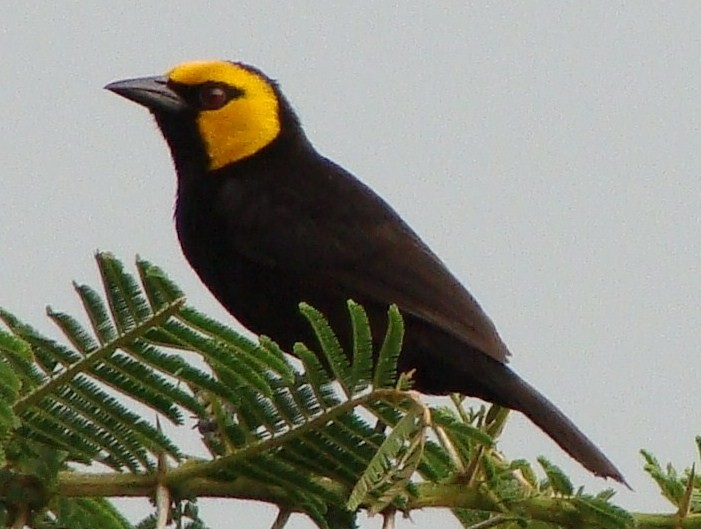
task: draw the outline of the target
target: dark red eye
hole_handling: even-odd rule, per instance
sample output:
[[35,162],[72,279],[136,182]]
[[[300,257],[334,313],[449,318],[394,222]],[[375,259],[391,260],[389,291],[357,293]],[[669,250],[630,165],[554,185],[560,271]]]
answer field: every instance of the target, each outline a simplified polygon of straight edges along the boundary
[[199,96],[200,108],[204,110],[215,110],[224,106],[229,101],[230,96],[226,88],[215,84],[204,84],[199,91]]

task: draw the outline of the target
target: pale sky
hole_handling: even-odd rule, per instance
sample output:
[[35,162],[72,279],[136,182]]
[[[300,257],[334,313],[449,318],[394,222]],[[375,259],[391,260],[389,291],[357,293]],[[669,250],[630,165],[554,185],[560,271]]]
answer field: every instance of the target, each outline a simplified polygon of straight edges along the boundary
[[[232,323],[187,265],[179,249],[171,220],[176,179],[166,147],[147,111],[101,89],[109,81],[164,72],[176,63],[198,59],[231,59],[252,63],[280,82],[316,146],[382,194],[424,238],[482,303],[513,352],[512,367],[561,407],[621,469],[636,492],[618,488],[617,503],[632,510],[671,511],[642,470],[641,447],[682,468],[698,460],[693,438],[700,434],[701,318],[701,2],[612,2],[287,2],[13,2],[3,9],[0,38],[2,192],[0,198],[0,304],[45,332],[51,329],[44,306],[80,313],[70,281],[98,283],[92,252],[107,249],[129,263],[137,253],[163,267],[186,292],[192,305]],[[589,475],[528,421],[514,414],[499,445],[510,458],[549,457],[594,492],[613,485]],[[239,527],[269,528],[276,510],[251,503],[201,502],[205,518],[215,527],[228,527],[235,516]],[[412,514],[416,527],[459,527],[449,514],[429,511]],[[124,503],[134,519],[149,511],[144,503]],[[288,526],[295,529],[312,527],[302,516]],[[380,527],[380,519],[363,520],[362,527]]]

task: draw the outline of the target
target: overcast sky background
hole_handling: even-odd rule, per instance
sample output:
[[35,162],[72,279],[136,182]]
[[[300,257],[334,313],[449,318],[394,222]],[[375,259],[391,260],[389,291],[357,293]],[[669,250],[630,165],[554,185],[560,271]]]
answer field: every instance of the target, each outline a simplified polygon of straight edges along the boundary
[[[168,152],[147,111],[102,89],[111,80],[162,73],[180,61],[225,58],[250,62],[279,80],[318,149],[359,176],[393,204],[480,300],[514,353],[512,366],[571,416],[619,466],[636,492],[619,489],[618,503],[632,510],[670,511],[642,470],[639,448],[647,449],[682,468],[698,460],[693,438],[701,433],[700,353],[701,321],[701,2],[435,2],[153,2],[10,2],[0,22],[1,78],[0,304],[46,332],[51,328],[43,312],[46,304],[76,313],[80,311],[70,281],[98,283],[92,252],[107,249],[131,264],[136,253],[164,267],[198,308],[231,322],[182,258],[172,223],[175,180]],[[510,458],[547,456],[595,492],[611,484],[590,476],[526,419],[514,415],[499,445]],[[255,504],[203,502],[204,517],[215,525],[269,528],[276,510]],[[459,527],[446,512],[413,513],[417,527]],[[149,511],[142,502],[125,503],[135,517]],[[295,517],[290,528],[311,527],[304,517]],[[378,519],[363,522],[363,527],[380,527]]]

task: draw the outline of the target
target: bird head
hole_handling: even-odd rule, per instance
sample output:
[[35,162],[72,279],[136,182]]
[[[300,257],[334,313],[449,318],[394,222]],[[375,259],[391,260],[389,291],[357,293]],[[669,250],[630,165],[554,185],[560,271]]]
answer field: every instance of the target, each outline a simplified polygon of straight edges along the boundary
[[183,62],[164,75],[123,80],[108,84],[105,88],[147,108],[154,114],[167,140],[172,144],[183,131],[195,127],[194,133],[201,141],[208,163],[208,169],[213,171],[244,159],[260,151],[278,138],[282,128],[283,114],[292,119],[291,128],[299,128],[295,117],[279,91],[275,82],[253,67],[239,63],[224,61]]

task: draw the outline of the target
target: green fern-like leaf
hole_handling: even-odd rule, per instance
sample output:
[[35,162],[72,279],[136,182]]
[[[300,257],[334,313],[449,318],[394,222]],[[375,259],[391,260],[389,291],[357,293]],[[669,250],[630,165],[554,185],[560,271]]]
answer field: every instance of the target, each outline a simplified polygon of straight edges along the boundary
[[[392,483],[394,475],[399,476],[399,480],[404,486],[419,464],[425,438],[423,415],[425,411],[420,407],[416,407],[405,415],[394,427],[375,454],[355,486],[348,500],[347,505],[350,510],[355,510],[362,504],[368,502],[372,504],[372,493],[388,482]],[[382,509],[390,500],[385,497],[377,508]]]
[[237,465],[236,472],[253,479],[275,485],[289,492],[297,507],[307,514],[320,528],[330,529],[326,519],[327,503],[339,504],[343,501],[331,491],[312,480],[305,474],[298,472],[296,468],[292,467],[277,459],[268,457],[262,457],[249,462]]
[[673,466],[669,465],[664,469],[655,457],[649,452],[645,450],[640,450],[641,454],[645,460],[644,470],[648,473],[657,484],[662,495],[670,501],[675,507],[679,507],[683,500],[686,489],[685,484]]
[[548,480],[548,484],[555,493],[566,496],[570,496],[574,493],[574,488],[570,479],[560,468],[553,464],[545,458],[541,456],[537,460],[545,472]]
[[[2,399],[7,403],[14,403],[18,396],[36,385],[42,378],[36,367],[35,360],[30,344],[18,337],[0,329],[0,364],[3,371],[0,375],[0,380]],[[9,315],[0,309],[0,321]]]
[[132,328],[142,321],[150,317],[152,311],[136,280],[132,275],[125,272],[123,264],[108,253],[96,253],[96,259],[105,290],[106,297],[111,311],[113,320],[120,332],[123,333]]
[[59,328],[75,350],[81,354],[85,355],[98,349],[99,347],[98,343],[83,326],[78,323],[73,317],[64,313],[54,311],[49,307],[47,307],[47,315]]
[[180,289],[167,275],[161,268],[137,256],[136,264],[140,279],[143,286],[144,292],[154,312],[160,310],[165,306],[184,298],[184,294]]
[[68,366],[78,361],[80,356],[66,347],[44,336],[28,324],[22,322],[8,311],[0,308],[0,319],[15,337],[27,343],[30,347],[35,363],[28,377],[31,387],[38,385],[45,379],[40,372],[46,375],[52,376],[60,366]]
[[[148,454],[163,453],[176,457],[180,456],[174,444],[102,389],[108,388],[141,403],[177,423],[182,422],[182,409],[202,416],[206,412],[194,398],[175,383],[175,379],[184,379],[212,390],[225,388],[209,375],[193,368],[178,357],[160,352],[139,338],[164,323],[182,307],[182,300],[176,300],[154,312],[135,278],[125,272],[123,266],[108,254],[98,254],[96,258],[103,279],[106,302],[92,288],[75,285],[90,325],[86,328],[73,316],[49,309],[48,314],[62,332],[69,346],[47,338],[6,311],[0,312],[0,317],[12,334],[12,343],[25,343],[31,348],[37,369],[21,361],[21,356],[3,355],[19,368],[17,375],[24,389],[12,404],[12,411],[23,424],[17,433],[28,440],[38,441],[65,451],[77,462],[99,461],[116,469],[124,467],[131,469],[152,468],[153,460]],[[0,429],[4,407],[0,404]]]
[[574,505],[583,516],[582,522],[593,527],[601,527],[605,529],[626,529],[634,526],[635,522],[632,516],[624,510],[603,499],[587,495],[579,495],[571,500]]
[[244,357],[246,362],[258,371],[271,371],[289,381],[294,380],[294,372],[288,360],[279,348],[271,345],[272,341],[267,341],[269,348],[257,344],[218,322],[189,307],[184,307],[178,318],[191,329],[196,330],[204,336],[214,341],[221,346],[225,348],[230,355]]
[[[150,495],[157,485],[168,487],[176,499],[170,515],[183,527],[202,528],[194,503],[181,499],[208,489],[211,493],[273,502],[306,514],[320,527],[352,528],[359,507],[373,513],[432,505],[426,498],[455,500],[490,510],[491,520],[481,511],[460,510],[464,520],[521,527],[530,522],[528,508],[550,520],[533,522],[533,527],[551,527],[554,520],[617,529],[629,526],[631,519],[609,503],[610,495],[572,495],[573,486],[560,470],[542,459],[548,481],[539,485],[530,464],[505,461],[492,447],[507,413],[492,406],[489,413],[465,410],[458,396],[456,410],[428,409],[408,387],[411,377],[396,371],[405,327],[397,307],[389,307],[387,328],[380,349],[376,351],[367,315],[359,304],[348,302],[353,342],[342,346],[323,314],[304,304],[300,308],[318,338],[318,344],[296,344],[292,350],[304,369],[269,338],[250,339],[184,304],[182,292],[161,269],[139,258],[135,276],[109,253],[96,255],[102,288],[74,285],[84,314],[73,315],[49,308],[48,315],[62,335],[55,341],[0,308],[0,388],[0,459],[5,483],[20,484],[13,501],[0,497],[0,521],[13,523],[11,510],[32,496],[31,509],[25,513],[35,527],[130,527],[106,501],[87,498],[92,491],[81,480],[103,484],[128,483],[143,495]],[[691,513],[697,504],[694,473],[677,473],[671,466],[663,470],[651,455],[647,465],[665,494]],[[190,421],[198,428],[210,455],[202,459],[186,458],[160,427],[156,417],[180,425]],[[98,464],[114,471],[103,477],[76,473],[76,463]],[[69,490],[84,497],[77,501],[60,495]],[[564,505],[570,518],[558,518],[557,508]],[[513,507],[518,515],[504,514]]]
[[397,377],[397,361],[401,350],[404,333],[403,319],[396,305],[391,305],[388,310],[388,326],[383,343],[378,355],[373,380],[373,384],[374,388],[391,387],[395,385]]
[[322,407],[327,408],[336,405],[338,400],[332,391],[329,391],[328,387],[331,381],[324,368],[316,355],[303,344],[298,343],[293,346],[293,352],[302,362],[305,369],[305,377],[315,395],[317,400]]
[[[17,369],[18,364],[25,365],[31,361],[32,357],[29,346],[23,341],[7,333],[0,330],[0,399],[6,403],[12,403],[18,398],[22,384],[21,376]],[[21,370],[26,371],[26,367]]]
[[369,321],[365,310],[359,305],[351,300],[348,300],[348,307],[351,318],[353,334],[353,354],[351,370],[352,378],[351,387],[354,394],[363,390],[371,383],[373,363],[373,344]]
[[117,529],[131,529],[132,525],[111,503],[104,499],[96,498],[59,498],[53,508],[43,516],[45,522],[49,522],[56,527],[69,527],[73,529],[88,529],[92,528]]
[[14,411],[13,406],[19,396],[22,385],[22,373],[32,369],[26,365],[31,356],[28,345],[23,341],[0,330],[0,467],[4,466],[6,462],[5,446],[13,430],[19,426],[19,420]]
[[117,330],[110,319],[109,310],[97,291],[86,285],[80,285],[74,282],[74,288],[80,299],[87,317],[90,322],[93,334],[100,343],[104,344],[113,340],[117,337]]
[[434,426],[442,428],[449,441],[459,454],[464,462],[469,461],[475,454],[476,448],[481,446],[490,447],[494,447],[494,441],[491,436],[483,430],[468,423],[463,420],[455,413],[445,408],[432,409],[432,415]]
[[316,309],[305,303],[301,303],[299,307],[302,314],[308,321],[312,327],[316,335],[324,355],[329,364],[335,378],[339,383],[345,394],[349,398],[353,393],[353,383],[351,367],[347,357],[338,339],[324,316]]

